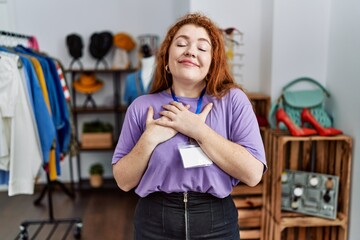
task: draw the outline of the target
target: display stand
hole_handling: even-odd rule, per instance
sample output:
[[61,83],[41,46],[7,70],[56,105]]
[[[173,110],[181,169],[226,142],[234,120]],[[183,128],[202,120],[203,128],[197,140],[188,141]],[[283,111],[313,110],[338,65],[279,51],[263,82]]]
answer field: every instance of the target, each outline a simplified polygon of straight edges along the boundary
[[[241,183],[234,187],[231,193],[233,200],[235,205],[238,210],[238,222],[241,239],[263,240],[267,239],[263,237],[264,227],[264,218],[265,214],[264,203],[264,186],[262,180],[258,185],[254,187],[250,187],[242,183]],[[247,95],[253,106],[254,111],[257,116],[267,116],[269,111],[270,105],[270,98],[268,95],[258,92],[246,92]],[[259,121],[260,132],[264,141],[264,133],[268,127],[262,126]]]
[[[99,148],[97,147],[84,147],[81,142],[82,140],[79,133],[82,126],[78,126],[81,122],[78,118],[88,115],[96,115],[100,116],[104,114],[111,114],[114,119],[114,130],[112,136],[119,136],[121,129],[123,120],[127,107],[126,105],[121,104],[122,95],[124,91],[121,90],[121,82],[126,76],[126,75],[134,72],[138,69],[69,69],[65,71],[70,77],[72,87],[77,76],[84,73],[84,72],[96,74],[96,75],[101,74],[104,76],[105,85],[112,84],[113,93],[111,95],[114,99],[112,105],[99,104],[94,107],[87,107],[79,105],[77,96],[78,94],[73,87],[71,88],[72,94],[73,106],[72,110],[76,137],[79,143],[80,148],[76,156],[78,178],[79,176],[78,185],[78,191],[95,190],[89,185],[89,181],[82,176],[82,161],[86,161],[86,158],[82,158],[82,155],[86,152],[91,152],[92,154],[96,154],[106,152],[113,152],[116,145],[116,142],[112,138],[112,146]],[[101,189],[118,189],[118,188],[114,179],[110,179],[110,181],[105,181],[105,183]],[[101,159],[104,160],[108,161],[108,159]]]
[[83,105],[83,108],[86,108],[89,103],[90,105],[90,107],[95,108],[96,108],[96,104],[92,96],[92,94],[86,94],[86,98]]
[[[352,140],[349,136],[343,135],[325,137],[321,136],[298,137],[290,136],[287,132],[270,129],[265,132],[265,147],[267,155],[268,167],[268,171],[264,179],[264,197],[265,217],[263,239],[279,240],[282,239],[297,239],[346,240],[348,235],[349,207],[349,201],[352,157]],[[337,213],[335,219],[330,219],[282,210],[282,185],[281,176],[285,169],[333,175],[339,177],[339,183],[337,205]]]
[[[74,236],[78,240],[81,236],[82,222],[80,218],[59,219],[55,219],[53,213],[52,192],[54,185],[58,185],[70,198],[76,198],[72,190],[72,192],[67,189],[64,184],[57,180],[51,181],[47,172],[47,184],[42,191],[39,197],[34,201],[34,205],[39,205],[46,192],[48,193],[49,219],[47,220],[27,220],[23,221],[20,225],[20,232],[18,236],[19,239],[24,240],[29,239],[29,235],[27,229],[31,225],[39,225],[37,229],[31,238],[31,239],[35,239],[45,224],[53,225],[52,231],[49,234],[47,239],[50,239],[55,231],[59,224],[63,224],[64,223],[69,225],[64,235],[63,239],[65,239],[68,234],[73,226],[76,225]],[[35,37],[32,36],[4,31],[0,31],[0,35],[5,39],[4,45],[7,45],[7,47],[15,46],[20,42],[22,42],[17,40],[29,40]],[[71,175],[71,183],[72,181],[72,173]]]
[[243,61],[244,53],[243,53],[241,48],[242,48],[244,44],[243,39],[244,33],[233,27],[230,27],[225,29],[221,29],[223,34],[225,46],[225,50],[227,58],[228,65],[231,71],[233,76],[238,83],[243,84],[244,80],[242,69],[244,64]]

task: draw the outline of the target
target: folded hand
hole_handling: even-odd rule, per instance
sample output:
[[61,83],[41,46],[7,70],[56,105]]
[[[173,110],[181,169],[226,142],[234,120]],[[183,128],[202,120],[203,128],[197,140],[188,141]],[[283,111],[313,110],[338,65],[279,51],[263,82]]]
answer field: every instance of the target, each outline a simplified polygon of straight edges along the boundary
[[212,103],[207,104],[204,108],[201,113],[197,114],[193,113],[189,111],[189,107],[187,104],[186,106],[178,102],[174,101],[170,103],[163,106],[165,110],[160,112],[163,117],[159,119],[156,123],[164,127],[169,127],[185,135],[196,139],[197,132],[204,123],[213,105]]

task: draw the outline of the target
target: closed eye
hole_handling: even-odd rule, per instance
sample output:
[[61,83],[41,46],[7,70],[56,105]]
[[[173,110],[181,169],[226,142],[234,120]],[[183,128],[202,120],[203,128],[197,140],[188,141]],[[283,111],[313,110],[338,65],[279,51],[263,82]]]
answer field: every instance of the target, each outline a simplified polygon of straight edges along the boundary
[[186,47],[186,44],[177,44],[178,47]]

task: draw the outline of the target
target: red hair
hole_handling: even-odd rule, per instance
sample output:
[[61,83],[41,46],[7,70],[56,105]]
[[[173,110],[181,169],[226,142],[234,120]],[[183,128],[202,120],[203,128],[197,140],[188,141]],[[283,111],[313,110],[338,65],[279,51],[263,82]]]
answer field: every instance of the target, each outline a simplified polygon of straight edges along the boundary
[[228,66],[227,61],[223,36],[221,30],[207,17],[199,13],[190,13],[179,19],[179,21],[170,27],[157,55],[157,65],[150,93],[156,93],[167,89],[172,86],[172,75],[166,71],[165,67],[168,63],[169,49],[175,35],[181,27],[188,24],[192,24],[204,28],[209,35],[212,47],[212,57],[209,71],[206,77],[207,81],[207,85],[206,90],[207,94],[220,98],[226,94],[230,88],[241,87],[236,84]]

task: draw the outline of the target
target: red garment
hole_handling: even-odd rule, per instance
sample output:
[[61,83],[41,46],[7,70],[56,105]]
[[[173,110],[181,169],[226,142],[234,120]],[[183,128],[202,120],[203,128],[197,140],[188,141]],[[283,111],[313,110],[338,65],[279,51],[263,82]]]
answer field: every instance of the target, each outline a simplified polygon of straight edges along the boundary
[[59,76],[60,81],[64,94],[65,98],[67,102],[70,102],[71,98],[70,97],[70,93],[68,88],[66,84],[65,78],[64,77],[63,72],[58,62],[54,62],[56,63],[57,72]]
[[37,40],[35,36],[31,36],[28,40],[29,47],[37,51],[39,51],[39,45]]

